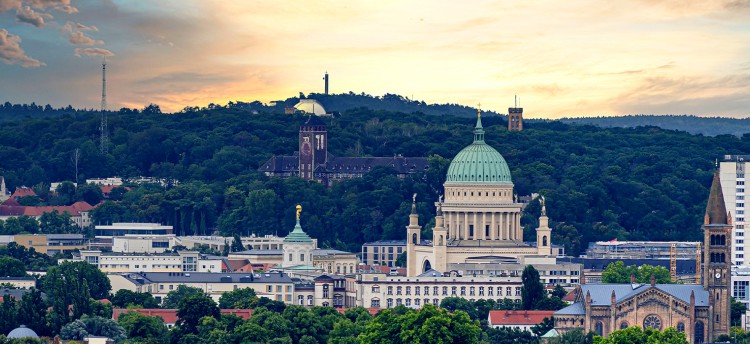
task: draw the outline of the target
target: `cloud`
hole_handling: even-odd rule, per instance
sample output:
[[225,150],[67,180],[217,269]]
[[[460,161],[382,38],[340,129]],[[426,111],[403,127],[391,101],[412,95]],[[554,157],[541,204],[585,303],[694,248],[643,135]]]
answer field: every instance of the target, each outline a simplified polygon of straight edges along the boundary
[[71,4],[71,0],[24,0],[24,2],[29,4],[33,7],[39,9],[44,9],[51,8],[58,11],[70,14],[78,13],[78,9]]
[[101,40],[96,40],[90,37],[86,36],[83,32],[79,31],[75,31],[70,34],[69,38],[69,42],[75,45],[100,45],[105,43]]
[[45,13],[41,13],[34,11],[30,6],[26,6],[16,11],[16,19],[20,22],[27,23],[32,25],[38,28],[43,28],[45,25],[45,19],[52,19],[53,16]]
[[0,12],[3,12],[15,9],[16,10],[22,9],[21,8],[21,1],[19,0],[0,0]]
[[44,66],[47,65],[40,61],[26,55],[24,51],[20,46],[21,38],[18,36],[10,34],[6,29],[0,29],[0,61],[6,64],[17,64],[23,67],[27,68]]
[[105,57],[114,56],[114,54],[110,51],[106,49],[100,48],[76,48],[75,51],[75,56],[80,57],[83,55],[90,56],[100,56]]

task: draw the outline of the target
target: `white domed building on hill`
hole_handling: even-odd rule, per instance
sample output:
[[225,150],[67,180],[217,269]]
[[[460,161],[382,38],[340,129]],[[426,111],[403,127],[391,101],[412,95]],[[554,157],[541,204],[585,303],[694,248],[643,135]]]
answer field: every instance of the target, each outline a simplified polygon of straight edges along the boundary
[[484,141],[485,134],[479,113],[474,131],[474,141],[458,153],[450,163],[444,188],[444,200],[441,198],[436,204],[437,210],[432,242],[426,245],[421,242],[421,228],[414,206],[407,229],[407,276],[417,276],[432,269],[441,272],[449,271],[449,265],[454,264],[509,260],[515,260],[526,255],[537,255],[548,256],[552,255],[551,231],[544,206],[537,233],[536,246],[523,242],[523,229],[520,224],[522,204],[516,201],[510,171],[504,158],[499,152]]

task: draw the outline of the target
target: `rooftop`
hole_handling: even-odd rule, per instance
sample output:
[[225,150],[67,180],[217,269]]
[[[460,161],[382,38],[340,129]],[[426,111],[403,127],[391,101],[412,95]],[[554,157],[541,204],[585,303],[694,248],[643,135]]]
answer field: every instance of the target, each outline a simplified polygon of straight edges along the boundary
[[551,318],[555,311],[551,310],[527,310],[529,311],[519,310],[514,311],[506,310],[491,310],[489,313],[488,320],[490,325],[499,325],[503,326],[518,325],[536,325],[541,323],[546,318]]
[[288,283],[292,283],[291,279],[288,275],[280,273],[272,273],[256,274],[246,273],[221,273],[199,272],[143,272],[137,273],[122,274],[125,278],[139,284],[172,282],[173,283]]

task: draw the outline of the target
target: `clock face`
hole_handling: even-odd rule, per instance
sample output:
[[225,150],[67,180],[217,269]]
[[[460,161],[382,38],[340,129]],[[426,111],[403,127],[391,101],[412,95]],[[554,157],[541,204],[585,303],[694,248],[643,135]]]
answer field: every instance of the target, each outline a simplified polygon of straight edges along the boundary
[[308,142],[304,142],[302,146],[301,153],[304,155],[309,155],[311,152],[311,148],[309,143]]
[[721,277],[721,273],[717,272],[715,275],[715,279],[716,277],[717,279]]

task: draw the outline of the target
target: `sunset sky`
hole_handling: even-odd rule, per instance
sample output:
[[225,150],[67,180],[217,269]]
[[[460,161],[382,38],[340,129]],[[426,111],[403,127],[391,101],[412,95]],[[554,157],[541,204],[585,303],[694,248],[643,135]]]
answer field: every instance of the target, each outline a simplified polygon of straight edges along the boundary
[[517,93],[525,110],[525,117],[544,118],[633,114],[686,114],[743,117],[750,115],[750,0],[514,1],[223,1],[0,0],[0,101],[98,108],[101,94],[101,58],[108,54],[108,101],[110,109],[158,104],[166,111],[236,100],[265,102],[323,90],[323,73],[329,71],[331,93],[399,94],[430,103],[456,103],[505,112]]

